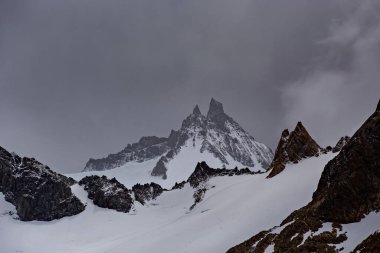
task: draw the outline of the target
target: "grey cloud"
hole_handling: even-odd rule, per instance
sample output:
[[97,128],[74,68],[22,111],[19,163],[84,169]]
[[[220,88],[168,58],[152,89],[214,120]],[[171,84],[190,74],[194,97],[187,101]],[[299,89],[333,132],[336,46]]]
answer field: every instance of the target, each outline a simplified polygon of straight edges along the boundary
[[[304,118],[308,109],[301,97],[313,97],[307,87],[323,92],[323,88],[313,88],[314,80],[331,78],[316,75],[327,71],[319,66],[331,65],[335,70],[331,74],[345,80],[339,73],[353,67],[344,59],[349,51],[359,64],[351,44],[333,46],[332,29],[340,29],[340,21],[348,19],[356,6],[350,1],[315,1],[293,0],[276,1],[248,0],[229,1],[225,0],[170,0],[158,1],[136,0],[127,1],[77,0],[48,0],[22,1],[0,0],[0,145],[24,155],[33,156],[60,171],[80,171],[89,157],[100,157],[119,150],[144,135],[167,136],[171,128],[178,128],[182,120],[197,103],[204,113],[212,96],[224,103],[225,110],[256,138],[274,148],[282,129]],[[337,108],[347,106],[355,116],[352,121],[346,120],[343,132],[352,126],[363,113],[368,112],[368,104],[378,89],[364,89],[355,107],[340,102],[339,90],[344,84],[333,84],[335,90],[324,106],[337,99]],[[334,126],[330,115],[333,138],[338,133],[341,125]],[[296,111],[299,106],[305,106],[305,113]],[[334,48],[338,48],[343,52],[337,56]],[[356,90],[347,89],[347,94],[356,93]],[[372,21],[367,24],[373,26],[378,23]],[[322,126],[315,119],[316,128]],[[282,103],[288,97],[292,102]],[[319,122],[326,120],[323,116]]]
[[351,135],[373,111],[379,98],[380,92],[380,56],[379,52],[380,46],[380,4],[376,1],[369,0],[357,2],[349,16],[332,24],[329,35],[321,42],[329,48],[328,53],[311,69],[310,73],[302,77],[296,82],[286,86],[283,90],[282,98],[286,111],[285,123],[290,126],[297,120],[305,121],[316,137],[325,145],[332,144],[339,136],[344,134]]

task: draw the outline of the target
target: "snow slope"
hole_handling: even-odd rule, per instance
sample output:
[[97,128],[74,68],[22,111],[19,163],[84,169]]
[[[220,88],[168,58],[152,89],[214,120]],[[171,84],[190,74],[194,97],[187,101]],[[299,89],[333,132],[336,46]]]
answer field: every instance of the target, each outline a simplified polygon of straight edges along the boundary
[[[334,154],[329,154],[318,157],[314,157],[293,165],[289,165],[284,172],[271,179],[266,179],[267,174],[216,177],[207,182],[208,188],[203,201],[199,203],[189,212],[189,208],[193,203],[193,197],[194,189],[187,185],[181,189],[164,193],[145,207],[136,202],[133,213],[127,214],[94,206],[80,186],[74,184],[73,191],[83,202],[87,203],[86,210],[78,215],[49,222],[22,222],[13,218],[6,213],[15,208],[5,201],[1,194],[0,199],[0,238],[1,252],[39,252],[179,252],[223,252],[240,242],[248,238],[254,233],[278,224],[294,210],[307,204],[311,199],[313,192],[316,188],[322,171],[326,163],[333,158]],[[380,219],[374,220],[379,228]],[[360,238],[368,236],[361,233]]]

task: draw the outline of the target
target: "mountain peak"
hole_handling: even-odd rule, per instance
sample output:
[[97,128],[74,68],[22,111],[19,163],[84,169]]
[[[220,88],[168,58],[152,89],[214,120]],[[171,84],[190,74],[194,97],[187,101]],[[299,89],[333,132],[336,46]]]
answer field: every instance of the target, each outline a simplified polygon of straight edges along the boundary
[[193,110],[193,114],[196,115],[201,115],[201,112],[198,106],[199,105],[196,105]]
[[307,132],[306,128],[304,127],[301,121],[299,121],[296,126],[294,130],[296,132]]
[[376,111],[380,111],[380,98],[377,106]]
[[288,162],[296,163],[302,159],[314,156],[319,153],[320,147],[310,135],[306,129],[301,122],[298,122],[295,128],[290,134],[286,128],[282,133],[281,138],[277,147],[274,158],[271,165],[269,169],[271,171],[267,178],[273,177],[282,172],[285,168]]
[[209,110],[207,116],[207,117],[211,117],[215,115],[225,114],[224,113],[223,104],[217,101],[213,98],[212,98],[210,102]]

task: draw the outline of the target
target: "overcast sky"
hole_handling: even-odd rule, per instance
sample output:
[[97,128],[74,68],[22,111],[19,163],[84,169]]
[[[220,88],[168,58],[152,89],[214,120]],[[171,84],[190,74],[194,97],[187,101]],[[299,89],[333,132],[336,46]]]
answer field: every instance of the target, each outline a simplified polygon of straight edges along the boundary
[[0,0],[0,145],[21,155],[34,157],[60,172],[81,171],[89,157],[99,158],[120,150],[145,135],[167,136],[172,128],[176,130],[197,103],[204,114],[212,96],[224,104],[225,111],[257,139],[274,149],[283,128],[292,128],[302,120],[312,136],[322,145],[333,145],[341,135],[351,134],[375,108],[380,95],[380,12],[379,1],[353,0],[320,0],[316,1],[294,0],[163,0],[159,1],[141,0],[24,0]]

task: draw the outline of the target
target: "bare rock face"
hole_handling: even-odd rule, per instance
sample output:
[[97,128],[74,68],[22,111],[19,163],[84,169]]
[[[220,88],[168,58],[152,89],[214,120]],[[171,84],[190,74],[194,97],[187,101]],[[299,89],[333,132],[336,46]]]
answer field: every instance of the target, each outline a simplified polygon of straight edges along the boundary
[[4,193],[5,199],[15,205],[19,218],[24,221],[38,220],[43,221],[47,221],[77,214],[83,211],[85,207],[76,196],[72,194],[70,187],[74,180],[54,172],[47,166],[40,163],[32,158],[23,158],[11,153],[0,147],[0,191]]
[[[227,252],[263,252],[270,244],[274,245],[274,252],[335,252],[339,250],[338,244],[348,239],[346,234],[338,232],[342,229],[341,225],[360,221],[365,215],[373,211],[380,211],[380,101],[377,109],[342,148],[339,154],[326,165],[323,172],[317,188],[310,203],[304,207],[295,211],[281,223],[282,230],[277,234],[273,228],[262,232],[254,236],[243,243],[232,248]],[[355,252],[379,252],[379,233],[374,233],[356,247]],[[326,222],[332,222],[332,229],[316,235],[304,236],[307,231],[316,232]]]
[[133,200],[131,196],[131,192],[122,184],[114,178],[108,179],[104,176],[100,177],[95,175],[93,176],[88,176],[79,181],[79,185],[83,185],[85,190],[88,192],[88,198],[92,199],[95,205],[100,206],[98,207],[113,209],[117,211],[126,213],[130,211],[133,205]]
[[153,182],[149,184],[148,183],[143,185],[139,184],[133,185],[132,190],[134,194],[135,200],[139,202],[143,205],[148,201],[153,200],[155,199],[165,191],[161,186]]
[[321,148],[309,134],[300,121],[295,128],[291,133],[286,129],[283,131],[272,162],[268,170],[272,170],[268,176],[270,178],[275,176],[280,173],[284,170],[287,163],[291,162],[296,163],[303,159],[317,155],[321,150]]

